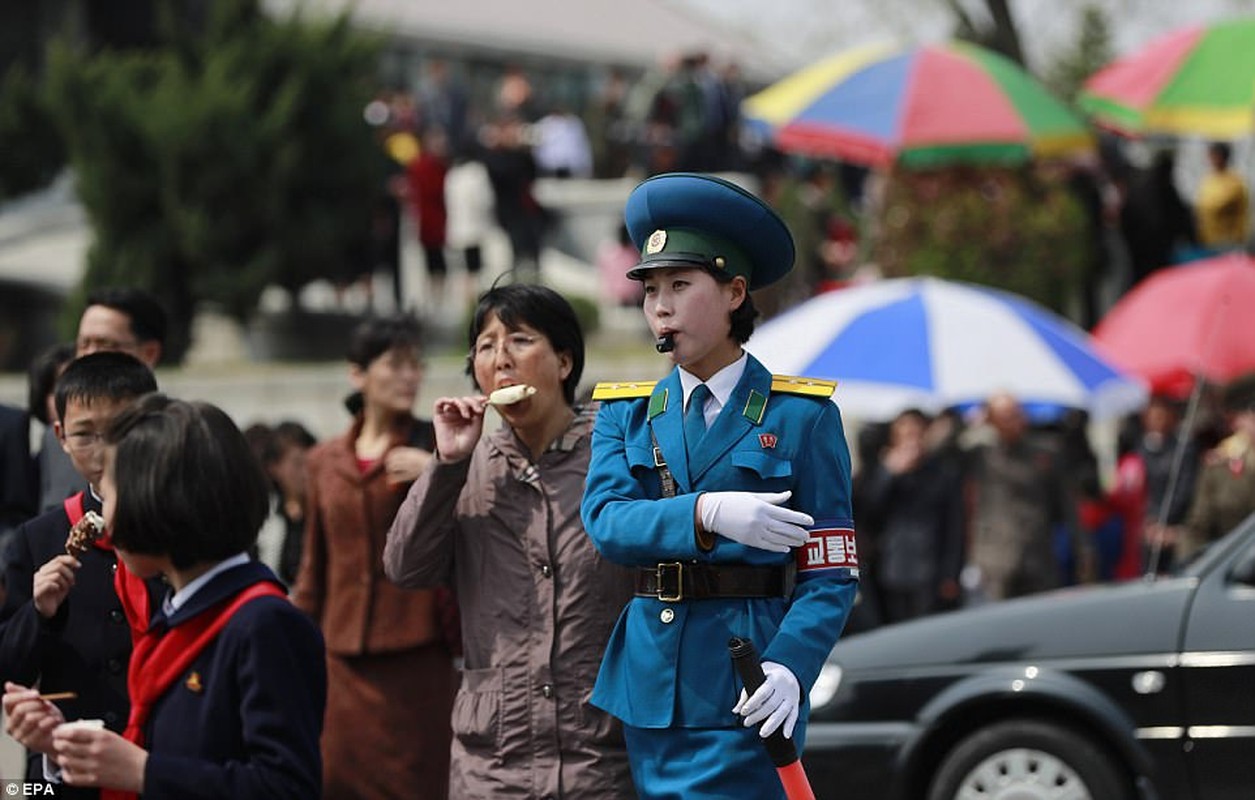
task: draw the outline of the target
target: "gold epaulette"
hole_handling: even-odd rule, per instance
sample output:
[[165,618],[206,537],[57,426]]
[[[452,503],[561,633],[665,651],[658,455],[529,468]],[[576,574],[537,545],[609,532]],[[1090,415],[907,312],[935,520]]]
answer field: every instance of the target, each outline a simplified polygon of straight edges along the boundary
[[814,378],[783,375],[773,375],[771,389],[772,393],[779,393],[801,395],[826,398],[830,398],[835,390],[837,382]]
[[651,396],[657,381],[630,381],[628,382],[601,382],[596,384],[591,398],[599,401],[621,399],[643,398]]

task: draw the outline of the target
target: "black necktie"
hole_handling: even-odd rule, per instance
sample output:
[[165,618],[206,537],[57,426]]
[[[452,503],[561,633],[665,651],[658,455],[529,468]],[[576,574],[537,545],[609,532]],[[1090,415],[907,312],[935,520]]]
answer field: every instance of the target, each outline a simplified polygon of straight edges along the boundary
[[690,396],[684,415],[684,435],[687,452],[691,458],[706,431],[706,424],[704,410],[707,400],[712,396],[709,388],[704,384],[700,384],[695,387]]

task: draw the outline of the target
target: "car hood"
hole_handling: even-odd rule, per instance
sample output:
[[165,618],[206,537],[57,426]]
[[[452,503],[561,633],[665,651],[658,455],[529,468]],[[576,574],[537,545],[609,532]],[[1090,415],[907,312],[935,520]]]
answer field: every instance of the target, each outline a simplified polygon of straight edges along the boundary
[[1194,577],[1161,579],[1153,583],[1134,582],[1113,586],[1074,588],[947,613],[885,627],[841,639],[831,656],[845,671],[945,664],[979,663],[1176,651],[1184,612],[1197,582]]

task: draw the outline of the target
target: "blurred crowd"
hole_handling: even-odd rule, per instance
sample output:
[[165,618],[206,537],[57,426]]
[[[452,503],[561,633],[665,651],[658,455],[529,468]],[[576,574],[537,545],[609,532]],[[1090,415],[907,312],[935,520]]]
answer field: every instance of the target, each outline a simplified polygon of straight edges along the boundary
[[[1121,421],[1110,453],[1095,452],[1084,412],[1051,413],[1036,420],[1014,396],[998,394],[979,407],[930,417],[914,409],[903,412],[888,424],[862,426],[858,436],[859,467],[854,480],[854,507],[866,561],[859,607],[851,625],[864,628],[1076,584],[1128,580],[1172,571],[1255,512],[1255,378],[1255,374],[1230,383],[1222,392],[1207,392],[1187,418],[1185,401],[1154,395],[1143,410]],[[1102,463],[1115,464],[1105,476]]]
[[[523,67],[506,67],[488,90],[472,91],[458,67],[438,58],[428,59],[413,89],[381,90],[364,112],[376,132],[387,177],[378,194],[374,254],[346,283],[381,270],[393,276],[396,307],[404,307],[400,274],[400,218],[407,213],[413,221],[430,285],[422,300],[431,308],[467,306],[480,286],[486,240],[495,229],[504,232],[510,244],[510,267],[523,280],[537,280],[540,253],[556,229],[557,215],[537,198],[536,180],[642,178],[665,171],[739,172],[749,176],[791,227],[798,245],[798,268],[783,285],[768,292],[760,306],[768,316],[813,295],[881,276],[874,254],[889,174],[846,163],[813,160],[776,152],[742,123],[741,104],[749,89],[735,62],[717,62],[702,51],[673,57],[632,80],[614,69],[580,92],[538,85]],[[1079,298],[1070,314],[1086,329],[1096,323],[1114,300],[1158,269],[1247,246],[1251,238],[1249,190],[1227,142],[1208,145],[1205,174],[1183,174],[1176,144],[1127,142],[1103,133],[1095,157],[1036,165],[1036,179],[1064,189],[1082,213]],[[595,257],[603,304],[634,305],[634,287],[622,280],[620,264],[630,253],[621,231],[610,229]],[[974,180],[968,173],[938,173],[939,192],[951,181]],[[1182,185],[1197,186],[1192,195],[1181,193]],[[445,288],[454,273],[459,284]]]
[[[702,52],[673,58],[632,82],[620,71],[610,70],[590,96],[575,101],[546,96],[523,68],[506,67],[485,99],[476,97],[448,62],[430,58],[415,89],[382,89],[363,112],[375,132],[386,177],[377,194],[372,254],[355,271],[337,277],[341,290],[380,271],[391,275],[396,308],[405,306],[400,277],[401,214],[411,215],[430,286],[424,297],[430,310],[449,302],[463,308],[475,296],[484,262],[484,241],[495,228],[505,232],[511,251],[510,267],[524,281],[538,278],[541,247],[555,224],[554,212],[536,199],[535,182],[538,178],[571,179],[639,177],[674,170],[715,172],[746,169],[752,156],[741,143],[739,109],[745,90],[736,63],[716,65]],[[604,287],[603,299],[615,305],[631,294],[612,280]],[[450,273],[460,275],[460,285],[446,287]],[[614,231],[607,231],[607,245],[614,243]]]

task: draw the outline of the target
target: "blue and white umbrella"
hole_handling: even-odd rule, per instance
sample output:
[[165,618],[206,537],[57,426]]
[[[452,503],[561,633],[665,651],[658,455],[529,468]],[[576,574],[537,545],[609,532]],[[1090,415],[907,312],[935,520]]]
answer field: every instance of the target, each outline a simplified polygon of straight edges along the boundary
[[1121,372],[1096,353],[1087,334],[1069,321],[1020,296],[985,287],[930,278],[893,279],[827,293],[807,301],[760,326],[745,347],[774,372],[803,375],[839,381],[835,399],[847,414],[860,419],[885,420],[912,406],[929,412],[981,402],[1003,390],[1025,403],[1085,409],[1097,420],[1138,410],[1146,401],[1146,389],[1138,379]]

